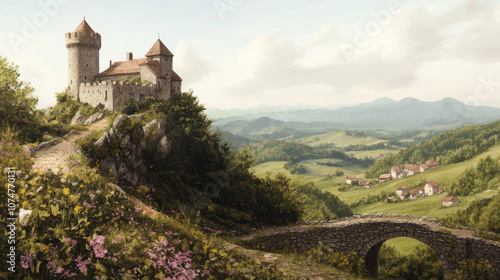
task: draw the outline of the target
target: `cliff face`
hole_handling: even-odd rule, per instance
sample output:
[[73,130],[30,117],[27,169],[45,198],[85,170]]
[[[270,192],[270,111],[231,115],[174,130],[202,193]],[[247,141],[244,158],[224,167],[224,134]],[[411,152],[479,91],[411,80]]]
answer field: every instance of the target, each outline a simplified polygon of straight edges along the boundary
[[170,155],[171,145],[166,134],[170,131],[171,127],[167,119],[154,120],[142,127],[137,117],[131,117],[123,115],[119,115],[115,120],[109,130],[94,143],[93,148],[87,151],[87,155],[95,165],[99,162],[101,174],[108,176],[113,176],[115,184],[122,185],[136,186],[148,184],[148,170],[145,164],[146,137],[153,137],[153,141],[156,142],[156,149],[163,159]]

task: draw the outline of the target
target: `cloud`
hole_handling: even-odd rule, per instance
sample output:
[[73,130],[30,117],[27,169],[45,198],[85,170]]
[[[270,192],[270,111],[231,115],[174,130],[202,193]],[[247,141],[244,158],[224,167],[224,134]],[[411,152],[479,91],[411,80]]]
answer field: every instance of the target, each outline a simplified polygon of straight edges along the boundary
[[[224,92],[226,96],[237,94],[246,98],[259,98],[272,99],[271,94],[279,93],[287,99],[282,101],[297,100],[292,94],[306,95],[305,100],[319,100],[325,93],[325,89],[329,89],[332,98],[348,99],[355,95],[361,98],[369,96],[385,96],[390,92],[394,97],[404,92],[418,93],[431,98],[438,92],[433,89],[431,94],[422,90],[411,88],[417,85],[425,89],[426,85],[419,82],[421,77],[429,77],[421,71],[423,65],[429,72],[434,63],[438,63],[441,72],[435,73],[437,81],[442,74],[448,81],[455,65],[471,65],[466,63],[442,64],[444,58],[457,59],[469,58],[477,61],[500,57],[500,37],[499,10],[487,12],[491,7],[475,0],[468,0],[439,13],[433,12],[424,6],[411,6],[392,16],[391,22],[381,32],[377,37],[370,38],[370,44],[350,61],[345,59],[341,51],[339,39],[340,26],[328,25],[321,28],[301,44],[293,41],[271,36],[262,36],[248,43],[239,54],[241,64],[233,67],[236,72],[240,68],[251,69],[250,76],[225,88]],[[299,90],[319,88],[323,89],[321,93],[311,92],[303,92]],[[457,92],[461,90],[450,84],[446,92]],[[461,75],[470,75],[469,71],[460,71]],[[290,92],[290,96],[286,98],[285,91]]]
[[179,43],[175,50],[174,69],[184,80],[188,80],[190,82],[196,82],[203,79],[207,75],[214,69],[211,63],[200,55],[196,48],[192,43],[183,41]]
[[479,17],[471,21],[459,34],[456,40],[450,48],[451,54],[457,57],[481,63],[488,63],[500,60],[500,4],[498,6],[484,13]]

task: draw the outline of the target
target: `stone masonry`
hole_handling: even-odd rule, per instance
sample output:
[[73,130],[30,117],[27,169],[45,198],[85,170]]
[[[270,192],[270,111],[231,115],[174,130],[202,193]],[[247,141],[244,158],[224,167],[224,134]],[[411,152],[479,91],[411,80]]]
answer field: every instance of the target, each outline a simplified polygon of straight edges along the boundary
[[[106,109],[117,111],[123,109],[127,100],[131,99],[138,101],[151,97],[157,100],[165,100],[170,98],[171,94],[181,93],[182,80],[173,70],[173,55],[159,38],[147,53],[145,58],[133,59],[133,53],[126,53],[126,60],[110,63],[110,67],[103,72],[99,72],[99,51],[101,47],[101,36],[92,29],[84,19],[74,32],[66,33],[65,38],[68,51],[68,91],[72,99],[95,106],[102,103]],[[123,78],[128,80],[140,77],[141,83],[130,84],[122,83]]]
[[459,267],[459,262],[468,259],[487,259],[495,270],[495,277],[500,279],[500,243],[475,237],[473,229],[458,227],[453,228],[445,226],[434,219],[404,215],[380,213],[380,214],[358,216],[325,222],[312,223],[283,228],[277,230],[271,229],[266,230],[241,239],[263,246],[269,251],[290,251],[305,252],[316,247],[319,241],[336,251],[349,252],[355,251],[365,262],[368,271],[376,278],[378,274],[378,253],[380,248],[385,241],[398,237],[411,237],[429,246],[438,254],[444,269],[445,277]]

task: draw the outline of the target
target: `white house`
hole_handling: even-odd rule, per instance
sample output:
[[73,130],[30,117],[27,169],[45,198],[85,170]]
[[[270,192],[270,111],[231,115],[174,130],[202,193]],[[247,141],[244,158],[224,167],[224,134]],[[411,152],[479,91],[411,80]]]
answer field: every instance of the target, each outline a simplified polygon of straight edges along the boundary
[[403,200],[408,194],[408,187],[404,186],[400,187],[399,186],[396,190],[397,197],[398,195],[401,200]]
[[346,183],[352,186],[353,185],[358,183],[358,179],[355,176],[351,175],[346,178]]
[[424,187],[424,192],[426,196],[429,196],[435,194],[438,190],[438,184],[434,181],[427,181]]
[[451,206],[458,205],[459,203],[459,199],[457,197],[453,196],[449,196],[441,199],[440,202],[441,202],[443,206]]

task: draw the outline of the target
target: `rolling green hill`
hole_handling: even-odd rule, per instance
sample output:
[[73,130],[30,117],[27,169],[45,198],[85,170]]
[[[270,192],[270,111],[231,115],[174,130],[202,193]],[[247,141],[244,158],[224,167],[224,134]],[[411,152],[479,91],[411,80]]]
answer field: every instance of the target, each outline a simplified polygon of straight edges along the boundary
[[340,131],[335,131],[323,134],[305,137],[298,139],[297,142],[309,145],[309,146],[318,147],[324,146],[326,144],[333,144],[337,147],[346,147],[350,145],[360,144],[361,145],[371,145],[376,144],[382,142],[389,142],[384,140],[364,135],[358,135],[351,133],[345,129]]

